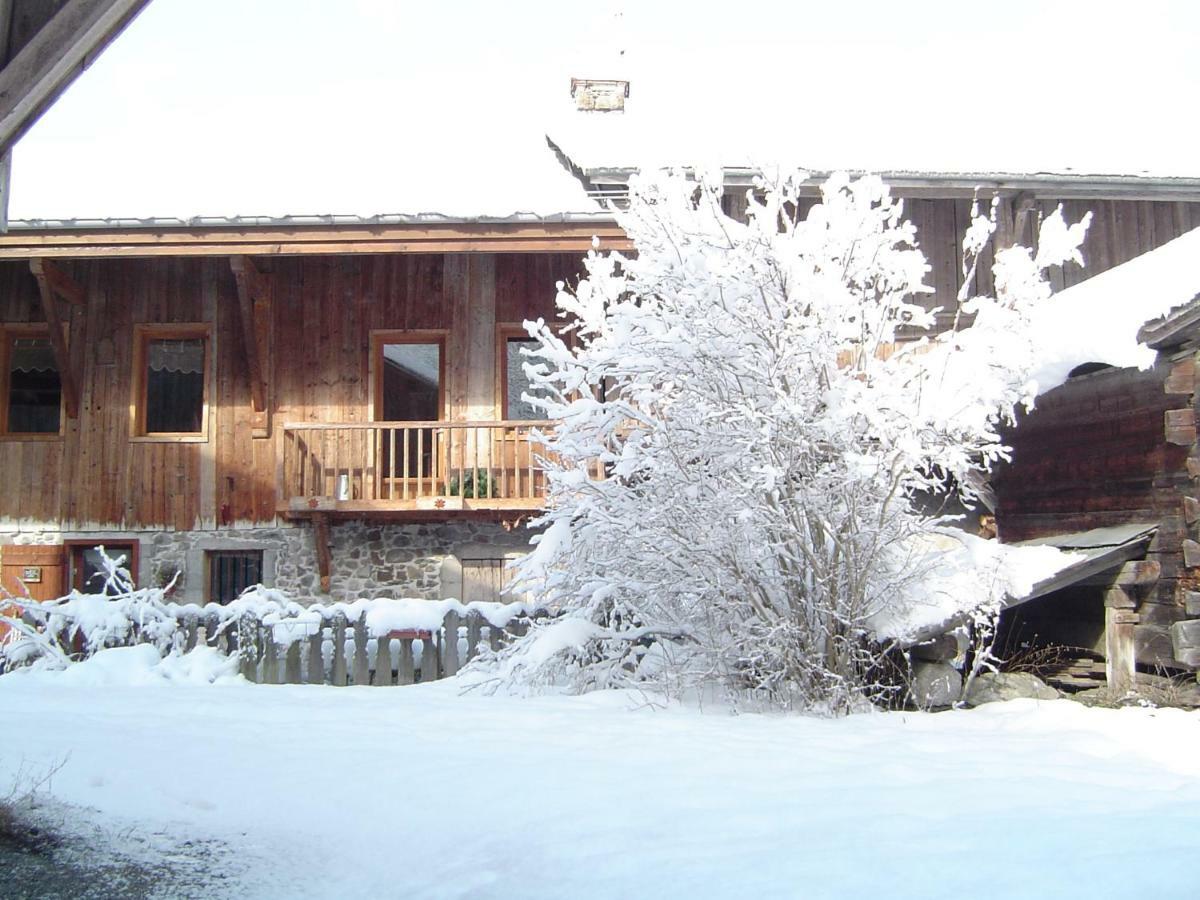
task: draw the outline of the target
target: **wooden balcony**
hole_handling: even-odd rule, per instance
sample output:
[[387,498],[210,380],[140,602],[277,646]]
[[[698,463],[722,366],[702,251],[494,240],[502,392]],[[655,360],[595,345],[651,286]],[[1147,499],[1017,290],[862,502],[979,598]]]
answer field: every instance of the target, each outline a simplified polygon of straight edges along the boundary
[[538,463],[541,453],[532,440],[533,433],[553,427],[550,421],[430,421],[339,424],[297,423],[283,424],[282,451],[278,464],[279,511],[289,514],[326,513],[354,516],[402,513],[422,514],[423,518],[450,517],[467,513],[491,514],[540,510],[546,493],[546,474]]

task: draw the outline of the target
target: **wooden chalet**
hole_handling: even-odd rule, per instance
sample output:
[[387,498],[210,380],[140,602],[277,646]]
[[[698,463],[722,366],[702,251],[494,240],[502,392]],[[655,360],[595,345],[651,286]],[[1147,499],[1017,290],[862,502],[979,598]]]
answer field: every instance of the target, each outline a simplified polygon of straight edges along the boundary
[[[69,227],[15,228],[2,238],[4,417],[0,456],[5,473],[0,511],[11,540],[61,543],[60,552],[7,548],[8,574],[32,565],[65,570],[40,581],[81,585],[95,570],[80,550],[106,541],[136,558],[141,579],[164,582],[186,567],[186,555],[171,547],[162,566],[152,560],[153,534],[208,534],[207,554],[223,563],[183,577],[187,597],[223,596],[222,578],[239,587],[251,575],[306,593],[305,585],[265,570],[262,551],[275,547],[275,557],[299,552],[276,534],[311,524],[302,557],[331,589],[333,533],[348,519],[396,526],[472,522],[460,535],[444,534],[445,552],[469,537],[486,544],[540,507],[545,483],[530,451],[530,433],[546,424],[521,400],[523,320],[554,317],[555,282],[575,278],[594,236],[608,249],[628,244],[609,219],[583,216],[552,221],[351,221],[187,224],[76,224]],[[397,580],[384,555],[404,556],[406,578],[419,582],[429,573],[412,570],[412,554],[377,536],[375,570]]]
[[[504,561],[529,546],[525,523],[543,502],[545,483],[529,445],[533,429],[553,427],[521,401],[523,320],[554,317],[555,282],[575,280],[595,236],[603,250],[628,246],[610,214],[465,219],[432,216],[360,218],[18,222],[0,241],[0,526],[6,584],[21,577],[36,596],[96,583],[98,543],[126,555],[139,584],[171,584],[182,599],[224,601],[252,582],[279,587],[301,601],[377,594],[493,600],[504,581]],[[1072,217],[1093,210],[1085,272],[1059,272],[1059,286],[1125,261],[1200,224],[1200,184],[1148,179],[1111,183],[1012,177],[970,180],[911,176],[898,184],[932,267],[930,304],[951,307],[963,279],[959,245],[974,194],[1001,196],[1004,227],[1011,240],[1030,239],[1036,217],[1064,201]]]

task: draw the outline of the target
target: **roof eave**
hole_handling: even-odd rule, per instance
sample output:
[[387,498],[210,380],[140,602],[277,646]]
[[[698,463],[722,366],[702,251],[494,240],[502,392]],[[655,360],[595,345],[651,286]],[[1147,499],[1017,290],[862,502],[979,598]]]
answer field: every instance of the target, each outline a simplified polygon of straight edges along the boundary
[[[1038,198],[1061,200],[1074,199],[1123,199],[1185,201],[1200,201],[1200,178],[1138,175],[1108,175],[1052,173],[945,173],[887,170],[873,173],[881,176],[896,193],[901,195],[964,198],[995,193],[1027,192]],[[619,166],[615,167],[584,167],[580,170],[592,184],[624,184],[639,170],[635,167]],[[728,167],[723,169],[725,187],[752,187],[763,172],[757,168]],[[815,194],[832,171],[812,169],[805,191]],[[847,169],[853,175],[869,174],[864,171]],[[680,167],[680,171],[693,171],[687,167]]]
[[0,259],[248,255],[253,256],[473,252],[587,252],[597,240],[601,249],[629,249],[629,240],[609,215],[516,218],[462,219],[447,217],[377,217],[371,221],[348,217],[290,217],[286,219],[192,220],[111,220],[23,223],[0,236]]

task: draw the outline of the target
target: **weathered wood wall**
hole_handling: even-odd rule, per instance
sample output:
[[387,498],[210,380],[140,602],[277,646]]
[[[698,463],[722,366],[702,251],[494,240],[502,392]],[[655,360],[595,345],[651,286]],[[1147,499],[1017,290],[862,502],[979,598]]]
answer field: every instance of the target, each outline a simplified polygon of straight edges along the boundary
[[[278,427],[269,439],[255,438],[235,283],[227,257],[80,259],[60,263],[87,289],[87,305],[69,307],[70,351],[82,385],[80,418],[69,421],[61,441],[0,440],[0,524],[47,525],[79,530],[107,527],[190,528],[274,520]],[[369,339],[375,329],[433,330],[446,332],[447,400],[453,419],[490,419],[496,417],[496,326],[553,314],[554,282],[576,278],[581,266],[577,254],[490,253],[259,257],[274,289],[266,373],[272,421],[365,422],[372,418]],[[133,442],[128,432],[134,323],[214,323],[215,381],[210,406],[210,440],[203,443]],[[1152,248],[1200,224],[1200,204],[1130,201],[1072,201],[1066,205],[1070,218],[1092,209],[1095,217],[1085,248],[1088,269],[1055,273],[1056,283],[1066,286]],[[967,200],[911,199],[905,202],[931,266],[929,305],[951,308],[961,283],[960,239],[970,214]],[[36,285],[25,260],[0,263],[0,322],[43,321]],[[986,259],[977,286],[989,291]],[[1056,204],[1046,201],[1038,209],[1048,213]]]
[[[1161,565],[1161,574],[1138,608],[1139,622],[1135,630],[1139,662],[1166,664],[1171,658],[1168,626],[1183,617],[1182,591],[1196,579],[1183,552],[1189,533],[1187,498],[1194,493],[1187,460],[1197,436],[1194,423],[1195,385],[1193,350],[1185,350],[1172,355],[1161,355],[1158,364],[1150,370],[1108,369],[1074,378],[1040,398],[1035,410],[1022,416],[1005,437],[1013,449],[1012,462],[999,468],[993,480],[997,497],[997,525],[1002,540],[1013,541],[1129,523],[1154,523],[1159,527],[1146,555]],[[1093,620],[1103,623],[1102,587],[1091,592]]]
[[[108,526],[188,529],[237,522],[269,522],[275,517],[276,426],[268,439],[256,439],[233,277],[226,257],[74,261],[69,271],[88,290],[88,306],[71,308],[70,348],[83,385],[79,419],[67,421],[62,440],[0,440],[0,521],[55,525],[78,530]],[[371,421],[369,332],[376,329],[423,329],[445,331],[447,338],[447,394],[454,418],[493,418],[496,412],[496,325],[554,314],[555,280],[577,278],[579,258],[565,254],[431,254],[409,255],[276,258],[262,264],[274,286],[268,379],[273,421],[360,422]],[[215,322],[215,393],[210,404],[210,441],[199,443],[129,441],[129,416],[134,323]],[[41,321],[35,282],[25,262],[0,264],[0,321]]]

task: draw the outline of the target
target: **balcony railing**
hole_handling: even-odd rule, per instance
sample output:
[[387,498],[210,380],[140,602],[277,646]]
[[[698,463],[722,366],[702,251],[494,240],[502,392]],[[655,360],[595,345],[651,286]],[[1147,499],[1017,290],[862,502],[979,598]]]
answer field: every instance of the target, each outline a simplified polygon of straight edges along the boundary
[[287,510],[329,510],[351,512],[399,510],[492,510],[541,508],[546,490],[546,475],[540,464],[542,451],[533,444],[532,434],[553,427],[550,421],[429,421],[346,424],[291,423],[283,425],[283,449],[279,467],[279,500]]

